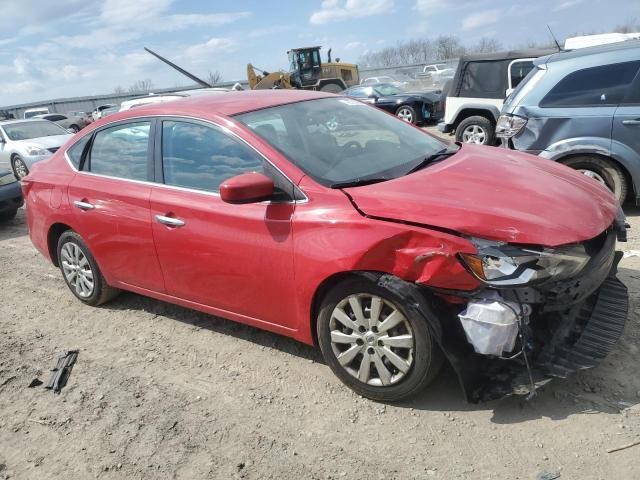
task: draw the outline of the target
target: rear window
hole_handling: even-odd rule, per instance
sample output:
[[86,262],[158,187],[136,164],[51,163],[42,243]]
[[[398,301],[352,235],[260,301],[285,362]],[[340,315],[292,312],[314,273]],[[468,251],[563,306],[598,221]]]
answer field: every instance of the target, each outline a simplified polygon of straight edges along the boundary
[[594,106],[610,106],[620,104],[625,97],[632,82],[640,67],[640,61],[634,61],[593,67],[573,72],[566,76],[552,88],[540,103],[540,107],[571,107]]

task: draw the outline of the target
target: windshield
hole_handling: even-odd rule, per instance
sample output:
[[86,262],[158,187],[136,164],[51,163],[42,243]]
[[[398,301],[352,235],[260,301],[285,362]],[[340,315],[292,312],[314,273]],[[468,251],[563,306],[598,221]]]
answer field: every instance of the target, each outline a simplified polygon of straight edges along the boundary
[[373,87],[377,94],[381,96],[384,96],[395,95],[403,92],[398,88],[392,85],[384,84],[380,84],[382,85],[377,85]]
[[11,140],[15,141],[31,139],[35,138],[69,134],[65,129],[54,123],[49,121],[31,121],[29,122],[25,122],[6,124],[3,126],[6,136]]
[[389,179],[404,175],[418,162],[430,155],[442,150],[446,145],[420,130],[384,112],[356,100],[344,98],[327,98],[284,105],[238,115],[237,119],[284,154],[289,160],[318,182],[326,186],[370,179]]

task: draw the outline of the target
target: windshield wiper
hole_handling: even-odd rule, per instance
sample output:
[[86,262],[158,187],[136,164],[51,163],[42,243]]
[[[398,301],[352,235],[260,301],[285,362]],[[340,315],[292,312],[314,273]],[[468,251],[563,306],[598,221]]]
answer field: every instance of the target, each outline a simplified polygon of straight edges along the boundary
[[376,183],[384,182],[385,181],[390,180],[390,178],[384,177],[375,177],[373,178],[363,178],[342,182],[335,183],[330,185],[330,188],[344,188],[360,186],[368,185]]
[[460,147],[454,144],[426,157],[404,174],[408,175],[424,168],[432,164],[445,159],[454,154],[458,152]]

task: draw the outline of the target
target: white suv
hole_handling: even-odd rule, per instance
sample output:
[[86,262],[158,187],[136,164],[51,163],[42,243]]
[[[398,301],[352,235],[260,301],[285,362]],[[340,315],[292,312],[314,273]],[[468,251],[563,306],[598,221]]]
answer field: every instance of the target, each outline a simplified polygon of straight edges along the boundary
[[529,49],[531,50],[500,52],[485,54],[476,54],[461,57],[457,70],[449,86],[443,87],[443,95],[446,95],[444,120],[438,126],[443,133],[455,132],[457,142],[493,145],[495,141],[495,126],[505,99],[533,68],[533,59],[556,52],[556,50]]

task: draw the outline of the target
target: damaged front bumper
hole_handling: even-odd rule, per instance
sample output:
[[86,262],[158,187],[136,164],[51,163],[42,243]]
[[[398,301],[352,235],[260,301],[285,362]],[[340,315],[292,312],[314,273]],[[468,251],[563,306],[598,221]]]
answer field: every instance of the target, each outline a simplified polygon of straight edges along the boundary
[[455,307],[451,302],[433,301],[433,297],[452,295],[452,292],[434,291],[427,292],[416,284],[394,285],[392,281],[381,279],[387,288],[393,288],[403,295],[409,295],[417,313],[421,314],[430,326],[445,355],[458,375],[468,402],[477,403],[492,400],[514,394],[529,394],[555,377],[564,378],[577,371],[594,367],[610,353],[621,336],[626,322],[628,307],[628,295],[626,287],[617,277],[617,266],[623,254],[615,251],[616,236],[622,237],[623,226],[603,234],[587,265],[576,277],[558,282],[545,282],[537,286],[506,288],[485,288],[467,296],[467,301],[480,298],[501,299],[505,305],[520,305],[527,316],[519,326],[519,335],[514,350],[501,356],[479,354],[468,338],[458,317],[465,305]]

